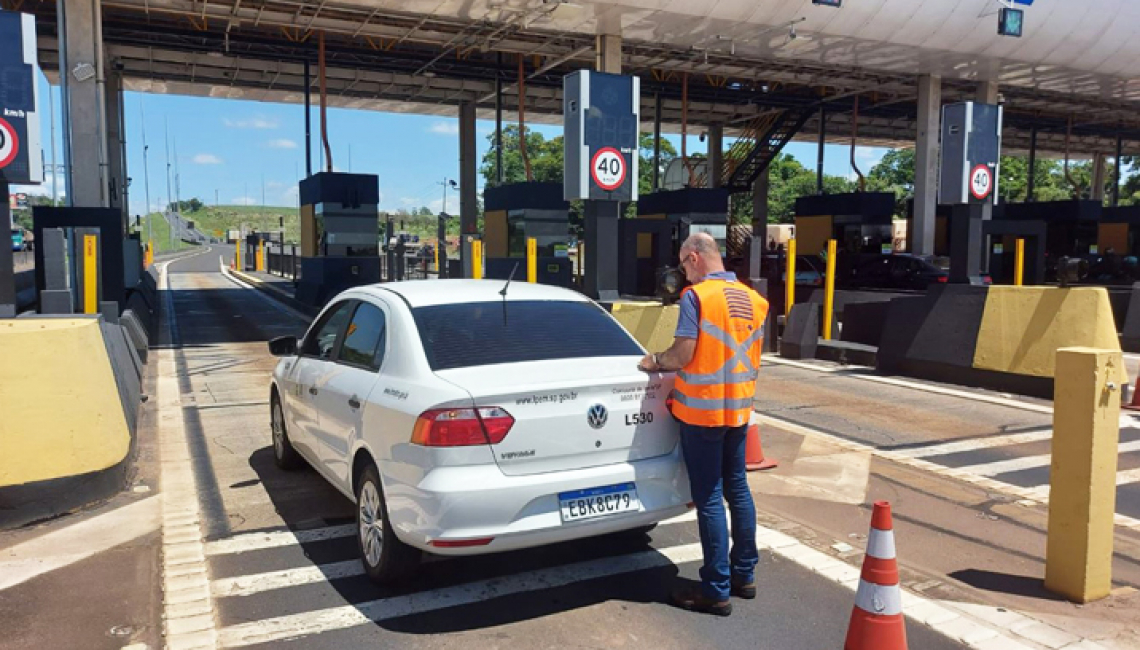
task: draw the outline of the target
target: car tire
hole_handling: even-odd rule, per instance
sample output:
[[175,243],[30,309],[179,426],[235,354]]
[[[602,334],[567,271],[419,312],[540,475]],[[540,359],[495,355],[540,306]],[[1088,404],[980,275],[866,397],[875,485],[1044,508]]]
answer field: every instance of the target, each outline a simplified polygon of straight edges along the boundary
[[276,465],[282,470],[293,470],[301,468],[304,464],[304,460],[293,446],[289,438],[279,397],[275,394],[271,401],[271,424],[272,446]]
[[415,573],[421,559],[421,552],[399,540],[395,534],[388,515],[382,487],[376,467],[371,463],[362,473],[356,483],[356,495],[357,541],[362,563],[368,578],[378,585],[391,585],[405,580]]

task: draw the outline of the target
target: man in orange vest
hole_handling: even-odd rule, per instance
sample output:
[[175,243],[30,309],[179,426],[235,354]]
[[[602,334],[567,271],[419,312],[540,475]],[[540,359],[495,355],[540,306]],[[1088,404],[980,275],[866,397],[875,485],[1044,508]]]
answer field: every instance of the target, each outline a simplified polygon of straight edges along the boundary
[[[676,371],[671,410],[681,424],[680,438],[697,513],[704,560],[700,588],[677,589],[670,598],[674,604],[685,609],[724,616],[731,614],[730,594],[749,600],[757,595],[753,572],[758,561],[755,508],[746,478],[745,442],[751,414],[768,303],[749,287],[737,281],[735,274],[725,271],[716,241],[706,233],[689,236],[680,249],[680,261],[685,275],[693,284],[682,294],[679,319],[673,345],[663,353],[646,355],[639,366],[645,371]],[[727,499],[732,521],[731,553],[723,500]]]

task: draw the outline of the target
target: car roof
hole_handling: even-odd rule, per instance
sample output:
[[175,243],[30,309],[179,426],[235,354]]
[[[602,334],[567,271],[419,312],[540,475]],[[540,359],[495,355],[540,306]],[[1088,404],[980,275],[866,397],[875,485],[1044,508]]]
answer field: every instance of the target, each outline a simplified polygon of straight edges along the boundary
[[[390,296],[392,292],[400,296],[413,308],[446,304],[501,301],[503,297],[500,292],[506,284],[505,280],[446,279],[393,282],[359,287],[354,290],[378,297]],[[510,284],[506,297],[507,301],[555,301],[590,302],[586,296],[568,289],[540,284],[532,284],[515,278]]]

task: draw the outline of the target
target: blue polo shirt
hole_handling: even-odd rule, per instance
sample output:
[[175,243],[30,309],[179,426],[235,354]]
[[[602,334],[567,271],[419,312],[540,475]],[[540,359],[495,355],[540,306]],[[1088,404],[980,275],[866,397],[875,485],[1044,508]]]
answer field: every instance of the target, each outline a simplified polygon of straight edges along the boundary
[[[695,291],[688,291],[683,295],[680,305],[679,319],[675,333],[675,337],[679,337],[697,339],[699,331],[699,301]],[[726,280],[732,282],[738,281],[735,274],[729,271],[710,273],[701,280]]]

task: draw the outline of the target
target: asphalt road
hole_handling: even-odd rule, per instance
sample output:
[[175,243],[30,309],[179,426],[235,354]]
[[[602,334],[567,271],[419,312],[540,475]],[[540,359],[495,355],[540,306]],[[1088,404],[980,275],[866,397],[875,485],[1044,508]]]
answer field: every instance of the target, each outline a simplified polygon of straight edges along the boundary
[[[242,288],[219,273],[219,257],[213,252],[170,264],[177,370],[207,539],[206,555],[221,647],[336,648],[370,645],[413,648],[480,647],[770,648],[812,650],[841,647],[853,603],[853,592],[792,562],[764,553],[759,571],[760,596],[754,601],[735,601],[736,612],[726,620],[673,609],[663,601],[676,579],[696,579],[699,564],[692,555],[699,538],[693,520],[667,524],[640,538],[610,537],[477,558],[440,560],[426,565],[419,582],[399,590],[377,588],[360,575],[351,528],[352,505],[311,470],[283,473],[273,465],[269,433],[268,380],[274,362],[264,342],[275,335],[301,333],[306,323],[253,290]],[[964,647],[913,621],[907,623],[912,647],[936,650]]]

